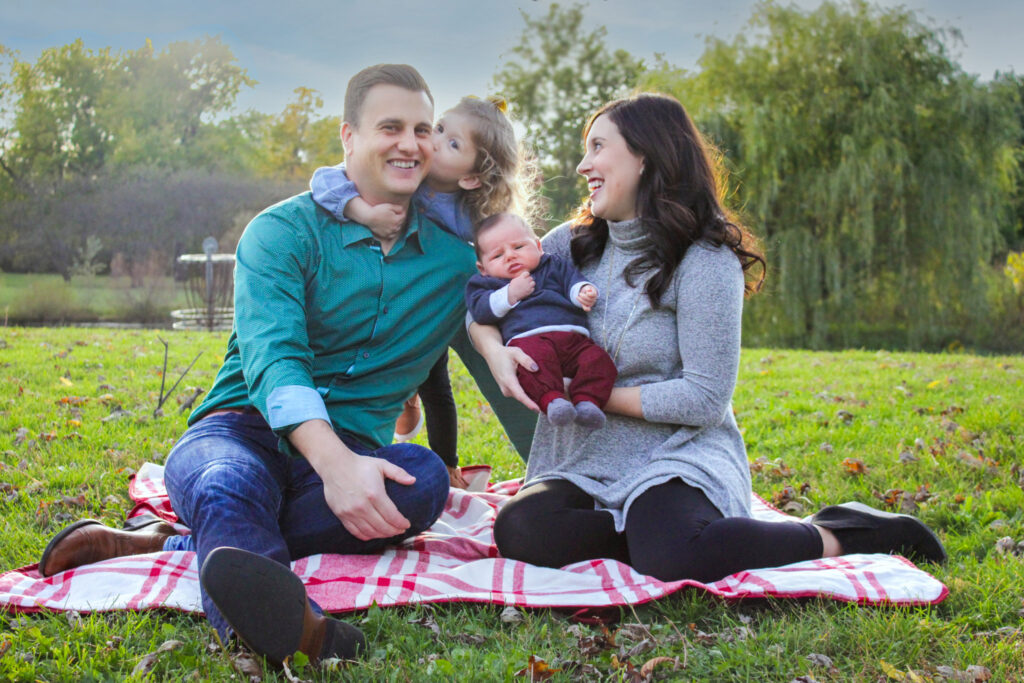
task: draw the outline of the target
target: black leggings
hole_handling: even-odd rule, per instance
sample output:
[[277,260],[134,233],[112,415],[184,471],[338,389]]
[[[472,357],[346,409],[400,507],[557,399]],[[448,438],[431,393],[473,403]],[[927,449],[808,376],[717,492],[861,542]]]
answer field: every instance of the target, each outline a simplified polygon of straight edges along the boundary
[[528,487],[512,498],[499,512],[493,533],[501,556],[555,568],[595,558],[612,558],[628,564],[639,572],[666,581],[690,579],[708,583],[745,569],[776,566],[822,557],[823,546],[819,533],[811,524],[766,522],[740,517],[724,518],[701,490],[675,479],[644,491],[630,506],[624,532],[616,533],[611,513],[594,509],[594,499],[571,482],[551,479]]
[[423,404],[424,416],[429,446],[440,457],[447,467],[457,467],[459,460],[457,446],[457,412],[448,370],[448,355],[447,348],[432,368],[426,380],[419,386],[418,391]]

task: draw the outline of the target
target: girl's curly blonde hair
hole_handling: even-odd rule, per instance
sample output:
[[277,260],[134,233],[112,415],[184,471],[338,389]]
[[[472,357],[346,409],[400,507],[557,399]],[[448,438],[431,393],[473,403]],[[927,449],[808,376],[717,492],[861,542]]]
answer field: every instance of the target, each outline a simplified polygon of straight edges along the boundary
[[514,212],[523,217],[532,226],[538,215],[535,188],[538,175],[537,167],[533,159],[516,139],[505,101],[498,97],[479,98],[468,95],[449,111],[468,117],[472,122],[472,141],[478,151],[473,171],[482,183],[479,188],[464,192],[463,199],[475,224],[491,215],[504,212]]

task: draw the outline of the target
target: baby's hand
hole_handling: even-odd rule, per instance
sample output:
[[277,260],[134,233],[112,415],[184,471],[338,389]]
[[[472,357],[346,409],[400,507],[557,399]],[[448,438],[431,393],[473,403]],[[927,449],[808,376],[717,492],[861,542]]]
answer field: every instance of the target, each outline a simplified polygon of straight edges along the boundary
[[596,288],[589,284],[582,286],[577,296],[578,301],[583,310],[589,312],[596,302],[598,295]]
[[349,201],[344,212],[346,217],[369,227],[372,233],[381,240],[390,241],[396,239],[403,228],[406,216],[406,209],[400,205],[388,203],[371,205],[360,197],[356,197]]
[[510,305],[514,305],[528,296],[533,293],[536,283],[529,272],[523,272],[511,280],[508,286],[508,297]]

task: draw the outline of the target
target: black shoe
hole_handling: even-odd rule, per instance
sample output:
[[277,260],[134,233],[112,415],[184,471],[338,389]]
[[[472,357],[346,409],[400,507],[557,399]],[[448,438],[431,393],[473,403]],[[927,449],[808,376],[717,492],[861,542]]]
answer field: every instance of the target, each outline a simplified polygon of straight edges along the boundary
[[238,637],[255,652],[278,664],[298,651],[304,652],[313,663],[329,658],[354,659],[366,651],[366,638],[356,626],[314,612],[308,600],[303,583],[288,567],[266,557],[237,548],[221,547],[214,550],[208,555],[200,571],[200,584]]
[[898,553],[913,559],[942,563],[946,561],[947,555],[940,540],[923,522],[910,515],[885,512],[857,502],[850,502],[824,508],[811,517],[810,521],[814,524],[831,530],[840,544],[844,554],[865,553]]

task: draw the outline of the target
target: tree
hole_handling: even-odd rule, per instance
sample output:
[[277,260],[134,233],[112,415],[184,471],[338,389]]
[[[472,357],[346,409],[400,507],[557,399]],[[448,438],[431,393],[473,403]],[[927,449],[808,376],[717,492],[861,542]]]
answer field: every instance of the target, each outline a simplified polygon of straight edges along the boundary
[[621,49],[611,51],[605,44],[606,28],[600,27],[588,33],[583,32],[583,5],[574,5],[564,8],[553,2],[546,15],[535,18],[521,11],[525,26],[519,44],[512,51],[513,56],[493,78],[497,89],[508,100],[526,128],[526,140],[538,155],[544,178],[542,190],[550,202],[550,212],[555,222],[564,219],[585,195],[585,184],[575,169],[582,156],[581,132],[587,117],[603,103],[629,93],[644,70],[643,62]]
[[733,171],[732,197],[767,243],[776,296],[753,300],[752,317],[767,334],[762,341],[803,346],[878,345],[938,346],[963,337],[965,326],[985,314],[985,273],[1002,240],[1001,229],[1008,222],[1020,125],[1009,89],[998,83],[984,84],[967,75],[950,57],[945,43],[959,34],[931,28],[905,8],[882,9],[857,0],[847,4],[825,3],[810,13],[768,2],[758,5],[747,29],[731,42],[710,38],[696,74],[652,73],[646,82],[672,91],[692,112],[702,128],[723,150]]
[[318,91],[303,87],[295,88],[296,100],[285,107],[281,114],[264,120],[258,168],[262,175],[297,180],[308,180],[315,168],[340,162],[345,154],[340,137],[340,116],[315,117],[316,112],[324,106]]

